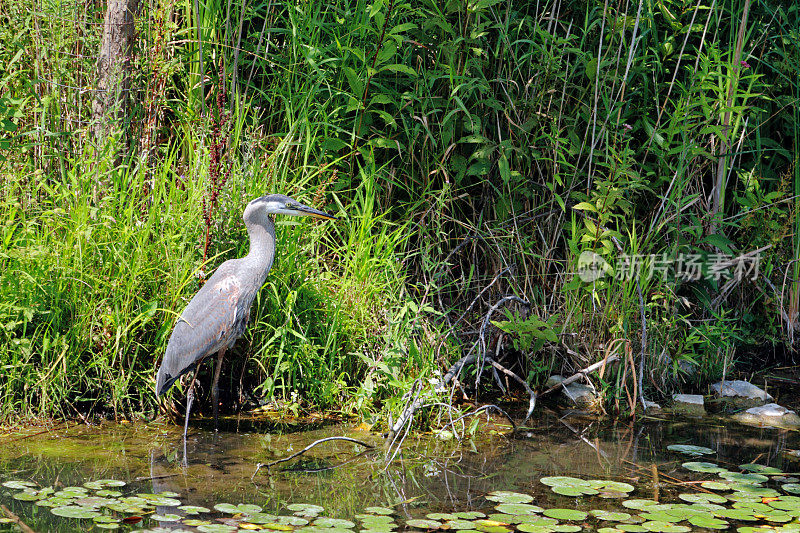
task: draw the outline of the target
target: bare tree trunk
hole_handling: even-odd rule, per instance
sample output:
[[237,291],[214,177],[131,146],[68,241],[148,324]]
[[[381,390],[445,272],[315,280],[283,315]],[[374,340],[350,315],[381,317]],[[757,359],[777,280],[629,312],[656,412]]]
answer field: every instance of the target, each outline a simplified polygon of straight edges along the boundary
[[134,19],[139,7],[139,0],[109,0],[105,17],[103,37],[98,59],[98,83],[92,111],[94,135],[99,144],[104,142],[108,137],[121,131],[121,127],[130,108],[130,57],[136,37]]

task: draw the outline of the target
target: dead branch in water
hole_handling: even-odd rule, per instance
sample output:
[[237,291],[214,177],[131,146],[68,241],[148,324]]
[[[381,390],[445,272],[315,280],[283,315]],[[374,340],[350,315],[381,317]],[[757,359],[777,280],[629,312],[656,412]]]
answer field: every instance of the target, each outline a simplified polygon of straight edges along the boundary
[[341,440],[355,443],[369,449],[374,448],[374,446],[350,437],[337,436],[320,439],[307,446],[303,449],[287,457],[268,463],[258,463],[255,471],[251,477],[251,481],[253,479],[262,467],[266,467],[268,472],[272,466],[291,460],[301,455],[322,443],[335,440]]

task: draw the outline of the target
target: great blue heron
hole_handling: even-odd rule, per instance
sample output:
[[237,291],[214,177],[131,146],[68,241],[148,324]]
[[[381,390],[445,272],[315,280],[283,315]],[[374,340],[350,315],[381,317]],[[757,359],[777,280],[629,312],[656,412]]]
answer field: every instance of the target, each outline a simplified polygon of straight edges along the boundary
[[219,402],[219,390],[218,385],[222,360],[227,349],[233,346],[246,329],[251,305],[258,291],[262,286],[273,263],[275,251],[275,225],[270,215],[276,214],[334,219],[334,216],[302,204],[284,195],[274,194],[261,197],[249,202],[244,211],[243,217],[250,241],[250,250],[246,257],[225,261],[204,284],[182,312],[169,339],[165,355],[157,375],[156,391],[158,396],[165,394],[179,377],[195,368],[195,373],[188,390],[184,430],[184,439],[187,434],[190,409],[194,399],[193,387],[197,374],[197,368],[204,359],[216,352],[217,356],[212,392],[215,429],[217,425]]

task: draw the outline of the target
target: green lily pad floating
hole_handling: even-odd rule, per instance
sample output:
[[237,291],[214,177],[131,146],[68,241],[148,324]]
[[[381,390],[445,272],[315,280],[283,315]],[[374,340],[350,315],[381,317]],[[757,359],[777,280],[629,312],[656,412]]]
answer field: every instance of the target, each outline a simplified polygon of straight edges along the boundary
[[742,509],[723,509],[715,513],[716,516],[722,518],[726,518],[734,520],[745,521],[754,521],[758,520],[752,510]]
[[95,494],[98,496],[104,497],[115,498],[122,496],[122,492],[116,490],[106,489],[100,489],[102,490],[97,490]]
[[730,488],[738,492],[753,496],[764,497],[777,497],[781,494],[777,490],[759,485],[755,485],[747,483],[735,482],[731,482]]
[[[486,517],[485,513],[478,511],[461,511],[459,512],[453,513],[457,518],[467,520],[472,520]],[[527,503],[525,502],[517,502],[520,503]]]
[[446,526],[447,525],[450,530],[465,530],[474,529],[475,525],[471,521],[460,519],[455,519],[447,522]]
[[102,514],[93,509],[88,509],[80,506],[72,505],[68,505],[70,506],[55,507],[50,510],[52,514],[63,517],[81,519],[91,519]]
[[197,519],[193,519],[189,518],[191,519],[184,519],[181,523],[188,526],[193,527],[212,524],[213,523],[207,520]]
[[13,498],[20,501],[36,501],[40,499],[39,495],[35,492],[30,492],[24,491],[13,494]]
[[649,521],[641,524],[641,527],[651,532],[670,533],[685,533],[691,531],[690,527],[675,524],[670,522],[656,521]]
[[198,531],[205,533],[233,533],[237,531],[239,527],[223,524],[213,524],[202,525],[197,527]]
[[620,529],[612,527],[602,527],[604,528],[600,528],[596,531],[599,533],[624,533],[624,531]]
[[424,519],[412,519],[406,521],[406,525],[412,528],[428,530],[433,529],[439,529],[443,525],[439,521]]
[[263,510],[260,506],[252,504],[241,504],[235,505],[227,503],[221,503],[214,506],[214,509],[225,514],[250,514],[259,513]]
[[654,505],[659,505],[657,501],[646,499],[631,499],[622,502],[622,505],[627,508],[641,510]]
[[800,497],[794,496],[788,496],[784,495],[777,499],[766,502],[767,504],[776,509],[793,512],[800,513]]
[[[263,524],[263,528],[275,531],[287,532],[291,532],[295,529],[291,526],[286,524],[282,524],[275,522],[268,522]],[[334,528],[330,528],[329,530],[334,530]]]
[[526,533],[550,533],[554,531],[554,528],[557,524],[555,520],[551,524],[545,523],[522,523],[517,526],[517,530]]
[[348,520],[324,517],[318,518],[312,524],[317,527],[330,528],[350,529],[355,527],[355,523]]
[[502,513],[514,515],[529,514],[534,514],[544,512],[543,508],[535,505],[523,503],[503,503],[495,506],[495,509]]
[[638,524],[619,524],[617,527],[619,530],[632,533],[643,533],[648,531],[645,528]]
[[126,485],[126,482],[119,480],[104,479],[102,480],[91,481],[84,483],[83,487],[93,490],[100,490],[108,488],[117,487],[122,487]]
[[721,504],[727,502],[727,498],[715,493],[682,493],[677,496],[682,500],[691,503],[712,503]]
[[800,484],[796,483],[786,483],[782,485],[781,486],[782,490],[790,494],[800,494]]
[[201,506],[187,505],[183,505],[176,507],[180,510],[187,514],[192,515],[202,513],[207,513],[211,511],[209,508]]
[[673,444],[673,445],[666,446],[668,450],[693,456],[698,456],[711,454],[715,451],[709,448],[700,446],[690,445]]
[[558,533],[575,533],[581,531],[583,528],[580,526],[572,524],[559,524],[551,527],[552,531]]
[[556,509],[548,509],[543,512],[544,516],[559,520],[581,521],[586,519],[587,513],[583,511],[568,509],[554,508]]
[[180,520],[184,517],[182,515],[172,514],[163,514],[165,515],[157,514],[153,514],[148,517],[151,519],[160,522],[175,522]]
[[426,514],[426,518],[432,520],[440,521],[456,519],[454,515],[450,513],[445,513],[434,512]]
[[395,514],[395,510],[387,507],[376,506],[372,506],[364,509],[365,512],[377,515],[390,515]]
[[295,514],[299,516],[315,517],[324,511],[324,507],[318,505],[301,503],[296,503],[294,504],[287,505],[287,509],[291,511]]
[[247,521],[251,523],[258,524],[267,524],[276,523],[278,517],[274,515],[267,513],[252,513],[247,516]]
[[36,484],[30,481],[20,480],[10,480],[2,483],[2,486],[11,489],[20,489],[33,488],[37,486]]
[[722,491],[727,491],[732,490],[731,484],[722,482],[712,481],[706,481],[700,484],[701,487],[709,490]]
[[763,483],[769,481],[769,477],[756,473],[745,473],[725,472],[721,472],[717,475],[722,478],[731,481],[741,482],[755,484]]
[[758,464],[752,463],[747,464],[743,464],[738,467],[741,469],[750,472],[762,474],[781,474],[784,472],[777,468]]
[[[275,519],[277,523],[283,525],[295,526],[295,527],[308,525],[309,521],[308,519],[298,516],[279,516]],[[253,513],[248,516],[252,516],[260,513]],[[314,518],[313,516],[308,518]]]
[[629,493],[634,491],[635,487],[628,483],[610,480],[589,480],[587,483],[593,488],[602,491],[609,491],[625,493]]
[[623,512],[606,510],[593,510],[588,513],[593,516],[599,520],[609,521],[613,521],[618,522],[627,520],[631,518],[631,514]]
[[486,499],[498,503],[528,503],[533,501],[533,497],[526,494],[508,491],[493,491],[486,495]]
[[682,466],[688,470],[696,472],[707,473],[720,473],[720,475],[729,471],[725,468],[721,467],[714,463],[693,461],[683,463]]
[[718,518],[706,516],[693,516],[688,519],[689,523],[697,527],[712,529],[717,529],[719,530],[728,529],[729,523],[726,521]]

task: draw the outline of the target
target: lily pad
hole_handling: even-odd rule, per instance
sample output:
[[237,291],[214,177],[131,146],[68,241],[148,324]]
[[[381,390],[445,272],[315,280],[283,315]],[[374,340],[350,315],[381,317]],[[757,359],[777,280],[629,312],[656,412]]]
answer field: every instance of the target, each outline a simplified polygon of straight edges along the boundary
[[535,505],[523,503],[503,503],[495,506],[495,509],[502,513],[510,514],[512,515],[540,513],[545,510],[541,507]]
[[648,521],[640,525],[649,532],[672,533],[685,533],[691,531],[690,527],[675,524],[670,522],[652,521]]
[[755,484],[767,482],[769,478],[761,474],[755,473],[747,473],[725,472],[720,472],[718,477],[731,481],[749,483]]
[[533,497],[526,494],[508,491],[493,491],[486,495],[486,499],[498,503],[528,503],[533,501]]
[[372,506],[364,509],[365,512],[378,515],[390,515],[395,514],[395,510],[387,507]]
[[23,491],[13,494],[13,498],[20,501],[36,501],[41,499],[37,492],[31,492]]
[[757,464],[753,463],[749,463],[740,465],[740,469],[750,472],[762,474],[780,474],[784,472],[778,468]]
[[3,486],[10,489],[23,489],[36,487],[36,484],[30,481],[20,480],[10,480],[2,483],[2,487]]
[[[452,514],[458,518],[468,520],[472,520],[486,517],[485,513],[478,511],[461,511]],[[520,503],[525,503],[524,501]]]
[[183,505],[176,507],[185,513],[191,515],[202,513],[207,513],[211,511],[209,508],[201,506],[187,505]]
[[453,514],[449,513],[434,512],[426,514],[426,518],[432,520],[440,521],[456,519],[456,518]]
[[291,511],[295,514],[299,516],[315,517],[324,511],[324,507],[318,505],[301,503],[296,503],[294,504],[287,505],[287,509]]
[[689,523],[695,526],[703,528],[724,530],[723,529],[728,529],[729,525],[727,521],[716,518],[704,516],[693,516],[688,519]]
[[782,485],[781,484],[782,491],[783,490],[788,493],[793,494],[800,494],[800,484],[796,483],[786,483]]
[[205,533],[233,533],[237,531],[239,527],[223,524],[213,524],[202,525],[197,527],[198,531]]
[[588,513],[593,516],[599,520],[610,521],[623,521],[627,520],[631,518],[631,514],[623,512],[606,510],[593,510]]
[[565,520],[578,521],[585,520],[587,516],[587,513],[583,511],[568,509],[554,508],[556,509],[550,509],[544,510],[543,514],[545,516],[559,520]]
[[406,525],[412,528],[429,530],[432,529],[439,529],[443,525],[439,521],[424,519],[412,519],[406,521]]
[[668,450],[688,455],[697,456],[712,454],[714,453],[714,450],[706,447],[691,445],[674,444],[667,446]]
[[317,527],[336,528],[349,529],[355,527],[355,523],[348,520],[324,517],[316,519],[312,524]]
[[729,471],[725,468],[721,467],[714,463],[693,461],[694,462],[686,462],[682,464],[683,467],[691,471],[699,472],[704,473],[720,473],[720,475]]
[[207,520],[197,519],[193,519],[189,518],[191,519],[184,519],[181,523],[188,526],[193,527],[212,524],[213,523]]
[[55,507],[50,510],[52,514],[63,517],[81,519],[90,519],[100,515],[98,511],[74,505],[68,505],[70,506]]
[[160,522],[175,522],[180,520],[184,517],[182,515],[174,514],[153,514],[148,517],[151,519]]
[[713,493],[682,493],[677,496],[682,500],[691,503],[715,503],[719,504],[724,503],[728,500],[726,497]]
[[641,510],[654,505],[658,505],[658,502],[653,500],[643,499],[632,499],[621,502],[623,506],[630,509],[636,509]]

